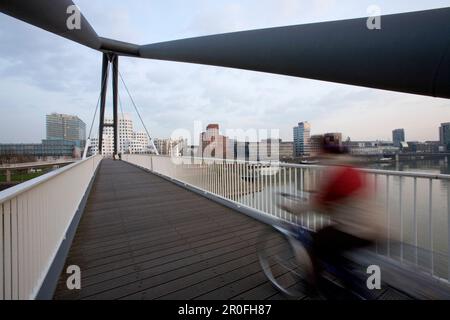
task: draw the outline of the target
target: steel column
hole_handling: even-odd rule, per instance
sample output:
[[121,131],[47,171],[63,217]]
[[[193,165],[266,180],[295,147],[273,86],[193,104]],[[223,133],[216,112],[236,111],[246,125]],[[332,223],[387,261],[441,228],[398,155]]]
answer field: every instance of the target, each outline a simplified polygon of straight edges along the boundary
[[105,111],[106,100],[107,86],[109,70],[109,59],[108,54],[104,53],[103,56],[102,68],[101,85],[101,97],[100,108],[99,131],[99,152],[100,156],[102,154],[103,140],[104,119]]
[[113,84],[113,121],[114,143],[114,159],[118,154],[119,147],[118,149],[119,142],[118,136],[119,134],[118,129],[118,73],[118,56],[113,54],[112,59],[112,70],[113,74],[112,78]]

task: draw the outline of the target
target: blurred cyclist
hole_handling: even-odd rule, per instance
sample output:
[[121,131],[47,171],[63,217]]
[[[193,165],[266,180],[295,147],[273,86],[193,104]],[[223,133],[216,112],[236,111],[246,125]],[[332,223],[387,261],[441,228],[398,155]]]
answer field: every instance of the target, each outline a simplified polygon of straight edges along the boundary
[[343,253],[356,249],[369,246],[380,236],[382,231],[379,219],[381,215],[376,208],[371,198],[372,191],[365,175],[351,165],[352,160],[347,154],[347,150],[341,146],[322,138],[321,151],[319,157],[322,163],[327,166],[322,176],[318,191],[312,192],[313,196],[309,203],[294,203],[290,205],[280,205],[283,209],[298,215],[311,211],[330,216],[331,224],[317,231],[313,236],[313,242],[311,256],[314,272],[312,284],[316,285],[322,270],[320,261],[324,260],[337,267],[341,266],[343,262]]

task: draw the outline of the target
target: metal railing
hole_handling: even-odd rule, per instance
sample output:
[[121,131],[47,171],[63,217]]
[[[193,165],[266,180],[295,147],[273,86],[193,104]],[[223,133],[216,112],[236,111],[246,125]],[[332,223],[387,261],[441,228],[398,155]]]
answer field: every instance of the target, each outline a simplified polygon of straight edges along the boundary
[[35,298],[44,280],[60,246],[65,237],[67,230],[76,212],[102,157],[97,155],[92,157],[72,164],[6,190],[0,193],[0,300],[31,299]]
[[[450,244],[450,175],[380,170],[363,170],[373,181],[377,199],[381,206],[387,229],[386,242],[377,246],[378,253],[409,263],[426,270],[436,278],[450,280],[449,248]],[[278,198],[277,193],[281,192],[288,193],[303,197],[308,196],[305,190],[314,190],[318,185],[324,166],[255,162],[222,159],[178,158],[144,155],[123,155],[124,160],[199,190],[207,194],[234,204],[236,208],[247,207],[262,215],[268,215],[302,225],[314,229],[330,222],[327,217],[312,213],[299,217],[282,210],[277,205]]]

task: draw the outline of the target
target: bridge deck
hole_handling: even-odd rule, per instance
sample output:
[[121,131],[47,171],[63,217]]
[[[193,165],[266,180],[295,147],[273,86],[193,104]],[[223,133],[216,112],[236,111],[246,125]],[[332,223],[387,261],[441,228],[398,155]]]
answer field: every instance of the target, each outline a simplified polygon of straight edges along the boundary
[[[265,226],[261,223],[180,187],[157,176],[123,162],[103,160],[65,265],[79,265],[82,274],[81,290],[69,291],[66,286],[67,275],[62,273],[55,295],[55,299],[277,299],[283,298],[266,279],[259,266],[255,246],[258,236]],[[384,299],[407,298],[395,290],[389,289],[379,296]]]

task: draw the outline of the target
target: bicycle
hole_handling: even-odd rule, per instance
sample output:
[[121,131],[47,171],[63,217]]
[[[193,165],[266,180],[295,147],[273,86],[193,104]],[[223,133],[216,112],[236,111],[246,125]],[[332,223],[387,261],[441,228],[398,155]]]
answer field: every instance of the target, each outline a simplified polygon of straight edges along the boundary
[[323,267],[324,272],[319,279],[320,285],[313,283],[312,279],[314,278],[311,254],[312,238],[313,231],[301,226],[296,226],[285,222],[277,225],[273,225],[271,229],[261,234],[258,243],[258,254],[261,266],[266,276],[275,287],[282,293],[291,298],[298,298],[306,296],[318,298],[330,298],[330,292],[326,288],[333,286],[338,290],[342,290],[341,294],[351,298],[362,299],[367,298],[355,290],[351,290],[347,292],[343,289],[349,289],[346,285],[351,284],[356,288],[356,282],[359,275],[360,282],[365,284],[363,269],[362,267],[358,269],[358,265],[353,263],[348,260],[344,270],[322,260]]
[[[430,275],[428,271],[405,261],[401,262],[378,254],[372,248],[357,249],[342,256],[343,263],[337,266],[327,260],[320,260],[323,270],[318,283],[313,283],[313,270],[311,257],[314,231],[304,226],[281,220],[274,220],[271,226],[261,234],[258,243],[258,255],[261,267],[266,276],[276,289],[289,298],[301,298],[306,296],[322,299],[335,299],[341,297],[345,299],[375,299],[380,296],[381,291],[371,289],[367,286],[368,272],[368,266],[373,265],[379,266],[382,271],[383,279],[383,287],[392,287],[410,297],[418,299],[450,299],[450,287],[448,282],[442,281]],[[280,194],[281,196],[297,200],[305,201],[305,198],[287,194]],[[426,251],[401,243],[397,243],[405,249]]]

